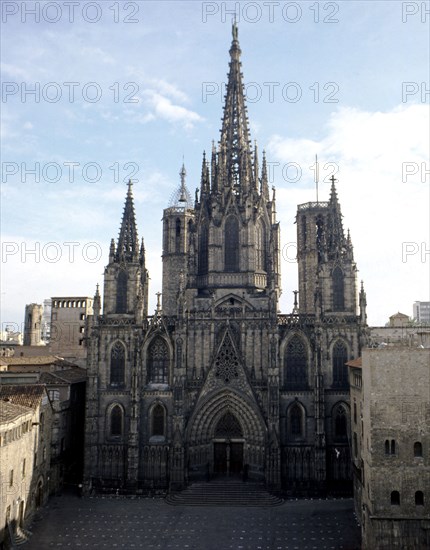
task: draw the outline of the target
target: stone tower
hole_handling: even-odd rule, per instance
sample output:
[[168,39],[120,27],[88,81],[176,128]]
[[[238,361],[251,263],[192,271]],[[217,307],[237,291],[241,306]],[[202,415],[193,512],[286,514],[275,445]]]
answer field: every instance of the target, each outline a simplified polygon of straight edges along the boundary
[[139,245],[134,208],[131,182],[129,182],[117,245],[112,238],[110,249],[109,261],[104,274],[104,307],[101,315],[101,299],[98,287],[93,302],[94,315],[88,317],[87,325],[88,343],[87,365],[88,381],[86,415],[85,479],[121,479],[121,483],[135,489],[137,484],[138,404],[138,393],[140,380],[140,348],[142,337],[142,326],[148,315],[148,273],[145,266],[145,252],[143,242]]
[[132,193],[132,184],[129,182],[117,246],[113,238],[111,241],[108,265],[105,269],[104,280],[104,313],[108,315],[123,315],[137,318],[141,320],[148,314],[148,287],[147,272],[145,266],[145,252],[143,239],[139,247]]
[[190,194],[185,184],[186,172],[185,167],[183,164],[179,175],[181,180],[179,189],[171,196],[170,206],[164,210],[163,221],[163,255],[162,304],[164,315],[176,315],[178,306],[177,304],[179,289],[184,286],[188,269],[189,239],[194,220],[194,212]]
[[25,311],[24,334],[24,339],[23,344],[26,346],[35,346],[44,345],[44,342],[42,340],[42,328],[43,306],[39,304],[32,303],[25,306]]
[[251,144],[242,75],[237,27],[234,23],[226,94],[219,142],[213,145],[209,158],[203,153],[200,185],[193,203],[185,184],[186,172],[182,165],[179,185],[163,215],[163,293],[152,316],[147,313],[148,280],[143,243],[139,250],[131,188],[129,184],[119,238],[111,244],[109,263],[105,271],[103,313],[98,289],[94,301],[94,315],[88,319],[88,375],[85,486],[143,492],[153,488],[180,489],[191,481],[219,475],[237,476],[244,472],[251,480],[263,480],[272,491],[292,493],[324,493],[330,489],[348,490],[351,480],[349,433],[349,393],[346,361],[357,356],[366,340],[366,295],[362,286],[358,304],[355,264],[350,236],[344,234],[341,211],[333,179],[329,201],[299,205],[297,215],[299,280],[299,300],[290,314],[278,313],[280,291],[280,228],[276,216],[275,190],[269,191],[265,153],[260,157],[256,144]]
[[336,191],[334,177],[332,177],[330,200],[326,202],[307,203],[299,206],[296,219],[297,223],[299,282],[299,311],[304,314],[311,313],[356,314],[357,289],[356,284],[356,265],[354,261],[352,245],[349,230],[346,237],[343,228],[341,210]]

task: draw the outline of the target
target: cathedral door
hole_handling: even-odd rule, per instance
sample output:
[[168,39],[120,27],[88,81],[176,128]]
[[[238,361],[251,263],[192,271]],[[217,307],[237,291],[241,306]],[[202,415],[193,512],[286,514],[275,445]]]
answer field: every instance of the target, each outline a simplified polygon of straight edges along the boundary
[[227,475],[227,443],[223,442],[214,442],[214,473],[216,474]]
[[215,441],[214,444],[214,473],[221,475],[240,474],[243,469],[243,442]]
[[214,473],[223,475],[238,474],[243,470],[243,434],[241,426],[235,415],[230,412],[226,412],[219,420],[214,433],[215,438],[214,445]]
[[231,442],[230,461],[230,472],[234,474],[241,474],[243,467],[243,442]]

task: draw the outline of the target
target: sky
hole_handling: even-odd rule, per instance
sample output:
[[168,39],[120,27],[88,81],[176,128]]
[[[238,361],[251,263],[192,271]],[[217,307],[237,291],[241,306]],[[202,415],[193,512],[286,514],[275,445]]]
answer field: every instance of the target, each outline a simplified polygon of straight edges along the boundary
[[329,176],[335,175],[345,230],[350,228],[359,280],[363,280],[367,296],[369,325],[383,326],[396,311],[412,316],[412,302],[430,300],[429,171],[429,2],[374,1],[306,2],[226,2],[170,1],[108,2],[2,2],[1,52],[2,88],[1,113],[1,330],[22,328],[25,305],[54,296],[92,296],[107,264],[110,239],[118,236],[128,179],[132,178],[138,232],[145,240],[150,281],[150,314],[156,305],[155,293],[161,290],[161,217],[180,181],[179,172],[183,161],[187,171],[186,184],[192,195],[199,184],[203,150],[210,151],[212,140],[218,141],[231,42],[232,13],[236,10],[251,137],[267,155],[271,185],[275,185],[282,242],[282,313],[291,313],[297,280],[295,213],[298,204],[316,200],[315,154],[319,163],[319,200],[329,200]]

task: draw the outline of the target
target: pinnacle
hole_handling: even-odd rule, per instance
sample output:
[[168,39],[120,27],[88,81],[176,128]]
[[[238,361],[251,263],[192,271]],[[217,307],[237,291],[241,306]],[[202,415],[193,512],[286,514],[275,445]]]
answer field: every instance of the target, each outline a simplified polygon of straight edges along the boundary
[[116,252],[116,259],[119,260],[131,261],[138,253],[138,238],[135,217],[131,180],[129,180],[125,203]]

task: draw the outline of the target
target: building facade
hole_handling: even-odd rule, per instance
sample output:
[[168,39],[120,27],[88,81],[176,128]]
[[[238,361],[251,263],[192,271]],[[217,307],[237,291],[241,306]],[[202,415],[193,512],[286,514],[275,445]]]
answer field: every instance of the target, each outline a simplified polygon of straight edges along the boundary
[[82,367],[86,366],[85,326],[87,316],[93,314],[93,297],[55,297],[51,298],[51,319],[49,349],[51,354],[60,356],[70,360]]
[[148,274],[143,243],[139,244],[133,203],[132,186],[128,188],[118,241],[111,240],[109,263],[105,268],[103,306],[98,289],[94,298],[94,315],[88,318],[88,378],[84,488],[121,488],[135,493],[151,486],[179,489],[192,480],[215,475],[237,475],[245,471],[250,479],[264,480],[272,491],[313,492],[350,489],[349,392],[346,361],[358,355],[367,338],[365,289],[357,290],[357,272],[350,235],[344,232],[334,177],[328,201],[299,204],[297,215],[299,286],[292,314],[280,314],[277,307],[280,294],[280,227],[276,217],[275,189],[269,190],[266,158],[251,145],[242,79],[238,33],[234,24],[220,140],[209,157],[203,156],[200,187],[193,202],[185,185],[185,167],[180,171],[181,183],[168,208],[163,212],[163,291],[154,315],[148,316]]
[[416,301],[413,305],[413,316],[414,320],[420,323],[430,324],[430,301],[425,302],[421,301]]
[[414,549],[430,548],[430,436],[429,432],[430,412],[430,350],[405,346],[393,346],[382,349],[364,349],[361,358],[350,362],[351,416],[351,430],[353,447],[354,494],[356,514],[361,523],[363,548],[371,550]]
[[42,338],[42,329],[43,325],[42,321],[43,313],[43,305],[33,303],[26,305],[25,310],[24,333],[24,346],[36,346],[43,345]]
[[46,503],[51,489],[51,445],[53,414],[52,406],[45,386],[41,384],[2,384],[0,386],[0,479],[1,483],[0,506],[1,515],[0,534],[0,542],[6,549],[26,540],[26,533],[24,527],[39,507]]

